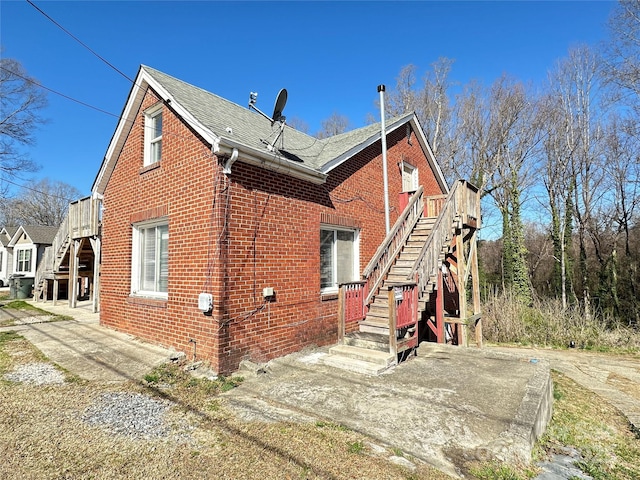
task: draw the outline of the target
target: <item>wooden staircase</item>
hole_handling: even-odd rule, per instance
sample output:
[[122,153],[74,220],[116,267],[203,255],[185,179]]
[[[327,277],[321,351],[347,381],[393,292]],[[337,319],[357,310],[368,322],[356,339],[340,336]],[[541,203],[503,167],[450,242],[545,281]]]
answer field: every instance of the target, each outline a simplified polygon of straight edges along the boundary
[[100,198],[87,197],[70,203],[67,214],[59,228],[51,246],[46,248],[42,258],[38,264],[34,286],[34,301],[47,301],[50,281],[53,285],[52,299],[55,305],[58,298],[59,289],[59,282],[65,282],[67,286],[69,305],[75,308],[80,288],[78,284],[81,278],[89,279],[93,296],[94,312],[98,309],[97,285],[98,281],[100,252]]
[[[479,198],[477,190],[466,182],[460,180],[447,197],[440,196],[423,198],[422,189],[418,190],[363,273],[363,281],[342,285],[340,289],[340,310],[339,345],[332,347],[325,363],[366,374],[378,374],[408,357],[430,332],[419,332],[420,326],[427,327],[438,342],[446,342],[445,324],[454,323],[458,340],[466,336],[467,313],[466,304],[466,284],[474,262],[476,266],[473,276],[473,321],[479,321],[479,292],[477,285],[476,231],[479,226]],[[444,302],[447,296],[457,295],[457,302]],[[449,305],[451,311],[445,312],[445,305]]]

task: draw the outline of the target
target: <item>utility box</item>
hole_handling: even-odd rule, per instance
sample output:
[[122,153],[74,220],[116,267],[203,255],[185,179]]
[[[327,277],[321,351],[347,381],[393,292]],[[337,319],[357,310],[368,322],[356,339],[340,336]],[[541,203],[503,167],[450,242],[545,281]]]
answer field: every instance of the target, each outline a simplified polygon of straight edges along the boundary
[[206,293],[200,293],[198,299],[198,308],[205,313],[211,312],[213,307],[213,299],[212,294]]

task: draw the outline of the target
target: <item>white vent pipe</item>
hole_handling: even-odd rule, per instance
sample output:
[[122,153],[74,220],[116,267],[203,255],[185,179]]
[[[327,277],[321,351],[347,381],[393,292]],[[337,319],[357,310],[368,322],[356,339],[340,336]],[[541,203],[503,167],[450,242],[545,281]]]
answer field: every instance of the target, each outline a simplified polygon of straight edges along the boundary
[[385,122],[384,99],[385,85],[379,85],[377,89],[380,95],[381,123],[381,134],[382,150],[383,172],[384,193],[385,213],[385,217],[386,233],[388,234],[390,230],[389,209],[388,175],[387,174],[387,155],[386,132]]

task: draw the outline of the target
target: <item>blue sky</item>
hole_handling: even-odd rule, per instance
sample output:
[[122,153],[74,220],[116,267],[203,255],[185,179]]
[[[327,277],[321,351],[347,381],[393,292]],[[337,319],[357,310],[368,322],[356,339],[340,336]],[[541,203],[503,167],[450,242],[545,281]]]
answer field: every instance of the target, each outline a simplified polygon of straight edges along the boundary
[[[455,59],[451,79],[464,84],[475,78],[488,84],[504,73],[528,82],[541,83],[557,59],[564,57],[570,47],[580,43],[595,45],[606,38],[606,20],[615,3],[608,1],[501,1],[317,2],[295,1],[283,2],[151,1],[67,2],[32,0],[40,9],[130,78],[134,78],[140,64],[146,64],[242,105],[247,105],[251,90],[259,93],[257,106],[269,114],[280,87],[289,90],[285,115],[306,121],[312,134],[320,129],[320,122],[336,112],[348,117],[353,127],[365,125],[368,114],[379,116],[374,103],[378,98],[377,85],[384,84],[391,90],[402,67],[411,63],[417,66],[421,76],[439,56]],[[49,121],[36,132],[37,144],[26,151],[43,168],[30,178],[60,180],[74,186],[88,195],[132,84],[68,35],[24,0],[1,0],[0,5],[0,39],[5,57],[18,60],[42,85],[114,115],[108,115],[50,93],[48,107],[41,113]]]

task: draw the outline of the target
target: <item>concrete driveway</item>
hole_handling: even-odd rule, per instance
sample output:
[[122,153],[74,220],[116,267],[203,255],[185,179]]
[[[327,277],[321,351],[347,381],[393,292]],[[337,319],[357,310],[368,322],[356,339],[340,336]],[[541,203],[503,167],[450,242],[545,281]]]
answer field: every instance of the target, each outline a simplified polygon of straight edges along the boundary
[[11,320],[17,325],[0,327],[0,331],[15,331],[22,335],[46,355],[49,359],[83,379],[102,382],[123,382],[131,380],[138,381],[152,369],[168,360],[172,352],[159,346],[137,340],[135,337],[103,327],[99,323],[99,314],[92,313],[90,302],[80,303],[79,308],[71,309],[64,305],[54,306],[50,303],[30,303],[55,315],[66,315],[75,319],[62,321],[48,322],[49,316],[34,316],[28,312],[20,312],[0,308],[0,324],[5,320]]

